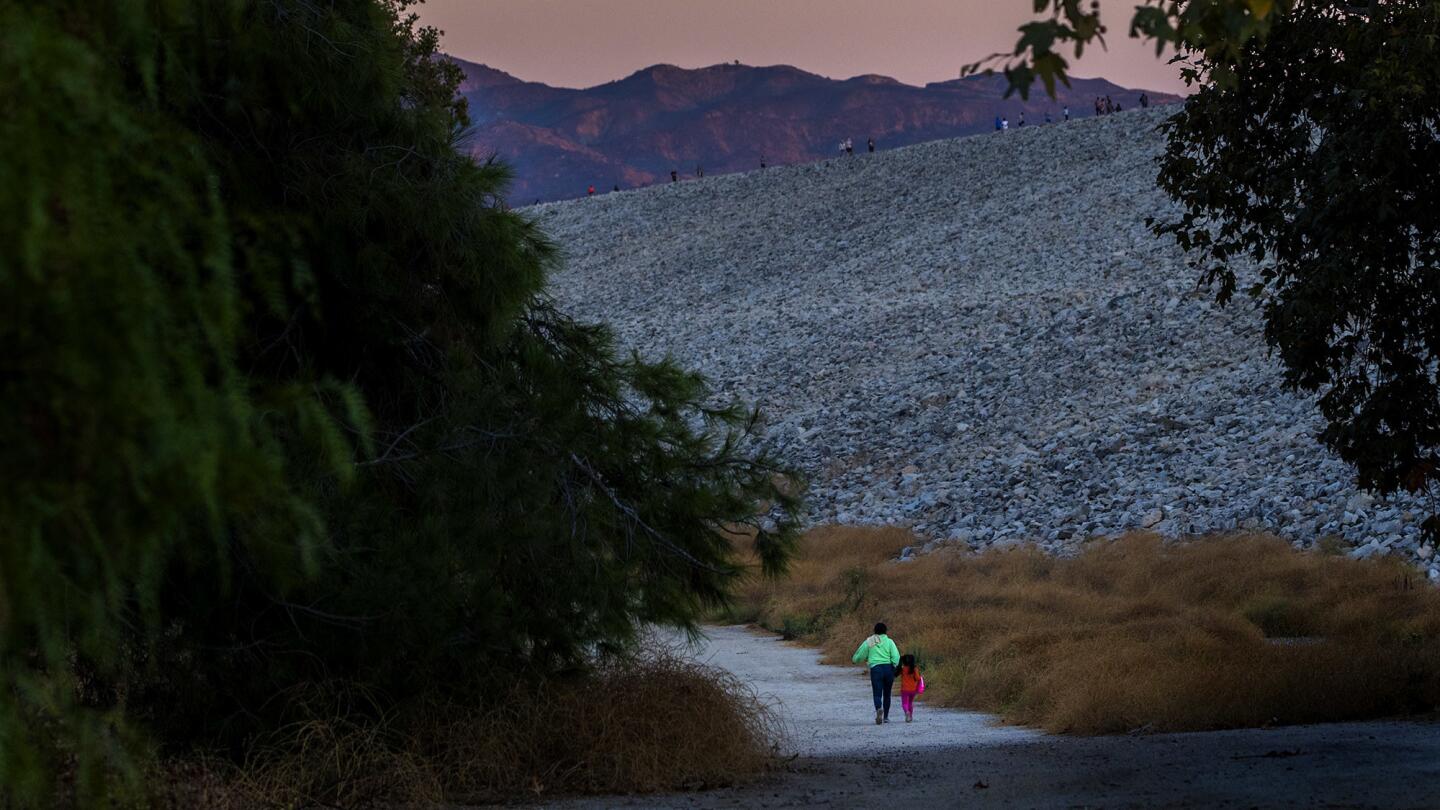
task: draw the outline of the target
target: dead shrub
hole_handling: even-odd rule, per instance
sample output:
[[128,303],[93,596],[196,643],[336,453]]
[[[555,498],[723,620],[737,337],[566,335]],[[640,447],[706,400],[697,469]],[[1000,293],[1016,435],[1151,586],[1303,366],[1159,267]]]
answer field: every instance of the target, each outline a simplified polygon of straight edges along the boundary
[[1190,730],[1358,719],[1434,710],[1440,703],[1440,595],[1399,560],[1361,560],[1297,551],[1278,538],[1250,533],[1172,542],[1144,533],[1089,543],[1075,558],[1056,558],[1030,546],[978,554],[946,549],[904,564],[893,561],[900,549],[917,541],[905,530],[826,527],[808,533],[789,579],[748,583],[736,612],[774,630],[808,628],[800,637],[821,647],[830,662],[848,664],[853,647],[875,621],[888,622],[905,652],[914,652],[927,672],[930,702],[994,711],[1009,721],[1069,732],[1100,733],[1138,729]]
[[502,802],[564,794],[648,792],[693,789],[736,783],[761,773],[774,762],[780,741],[779,718],[751,690],[728,672],[700,665],[661,645],[652,659],[608,663],[579,675],[517,681],[498,690],[478,683],[472,699],[426,697],[390,710],[368,693],[344,684],[310,685],[285,695],[290,722],[256,743],[251,755],[239,766],[213,761],[169,762],[155,780],[157,807],[184,807],[197,796],[206,796],[206,805],[238,808],[363,807],[414,807],[450,803]]
[[[147,795],[143,806],[149,810],[191,810],[196,807],[211,810],[258,810],[262,806],[241,784],[242,771],[234,763],[222,758],[199,753],[195,753],[184,757],[153,761],[144,776]],[[130,807],[125,802],[115,802],[114,807]]]
[[606,666],[581,679],[514,684],[491,711],[467,712],[446,704],[432,705],[420,725],[430,731],[427,758],[445,767],[447,796],[464,801],[489,800],[558,793],[620,793],[702,788],[731,784],[762,772],[772,761],[779,747],[779,719],[751,690],[731,674],[664,652],[655,659],[636,664]]
[[251,806],[285,808],[326,807],[416,806],[439,803],[444,797],[442,774],[421,754],[416,729],[406,716],[366,689],[342,681],[301,685],[275,698],[283,703],[284,723],[255,742],[250,753],[235,771],[231,789]]

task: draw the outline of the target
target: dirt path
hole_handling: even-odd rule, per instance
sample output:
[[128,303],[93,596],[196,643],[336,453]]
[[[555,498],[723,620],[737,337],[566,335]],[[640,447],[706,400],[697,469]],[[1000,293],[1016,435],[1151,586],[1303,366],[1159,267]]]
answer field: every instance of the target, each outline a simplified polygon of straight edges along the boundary
[[[1351,807],[1440,808],[1440,725],[1432,722],[1355,723],[1259,730],[1107,737],[1063,737],[995,725],[991,716],[918,706],[915,723],[874,726],[867,680],[859,669],[821,666],[816,653],[737,626],[708,629],[709,643],[694,653],[699,659],[735,671],[779,707],[790,728],[790,745],[797,758],[787,772],[753,785],[701,793],[567,802],[557,806],[577,808],[855,807],[876,807],[898,802],[905,807]],[[902,721],[897,699],[892,718]]]
[[937,747],[954,748],[1013,744],[1041,739],[1043,735],[1033,731],[995,725],[992,717],[980,713],[949,710],[935,711],[919,705],[916,724],[904,724],[897,685],[893,700],[891,724],[875,726],[870,683],[862,667],[821,666],[817,652],[782,642],[777,636],[754,632],[742,627],[707,628],[708,644],[694,653],[699,660],[739,673],[766,701],[776,703],[787,725],[790,753],[810,758],[865,755],[879,748],[894,753],[915,752]]

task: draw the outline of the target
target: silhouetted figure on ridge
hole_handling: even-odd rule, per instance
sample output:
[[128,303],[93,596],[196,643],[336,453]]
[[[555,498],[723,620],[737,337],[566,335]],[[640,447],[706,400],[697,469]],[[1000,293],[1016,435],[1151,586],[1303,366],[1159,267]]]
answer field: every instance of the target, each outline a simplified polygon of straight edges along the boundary
[[868,152],[873,154],[876,150],[875,138],[871,137],[867,139]]
[[672,182],[678,182],[678,171],[673,169],[670,173]]

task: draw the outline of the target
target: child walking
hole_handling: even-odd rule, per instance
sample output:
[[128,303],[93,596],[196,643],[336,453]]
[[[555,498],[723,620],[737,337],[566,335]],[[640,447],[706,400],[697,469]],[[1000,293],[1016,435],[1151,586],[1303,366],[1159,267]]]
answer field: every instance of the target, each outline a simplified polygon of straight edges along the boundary
[[906,722],[913,722],[914,701],[917,694],[924,693],[925,683],[916,663],[915,655],[908,654],[901,657],[900,662],[901,700]]

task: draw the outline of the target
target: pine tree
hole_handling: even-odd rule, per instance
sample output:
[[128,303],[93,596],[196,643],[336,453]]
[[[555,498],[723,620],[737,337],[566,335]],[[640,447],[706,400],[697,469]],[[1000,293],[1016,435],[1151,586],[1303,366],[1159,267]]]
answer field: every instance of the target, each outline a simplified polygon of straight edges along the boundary
[[9,0],[0,11],[0,318],[0,403],[12,417],[0,427],[0,458],[8,485],[0,496],[0,780],[20,803],[44,801],[64,763],[76,758],[78,796],[98,801],[141,760],[140,743],[243,745],[279,720],[276,694],[319,678],[343,679],[396,699],[531,668],[552,671],[585,665],[595,654],[632,652],[637,628],[651,622],[691,627],[702,609],[723,603],[738,576],[734,539],[748,527],[768,571],[780,570],[795,536],[797,506],[786,469],[753,448],[754,413],[715,401],[700,378],[673,365],[620,355],[607,330],[567,319],[543,293],[556,252],[527,217],[503,205],[507,170],[457,151],[466,123],[456,68],[437,52],[438,38],[397,3],[369,0],[179,0],[163,3]]

